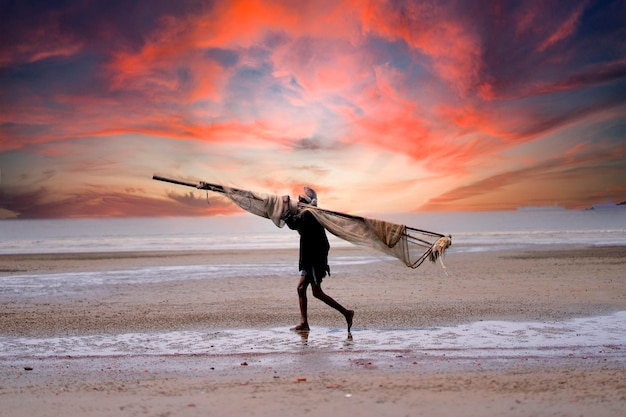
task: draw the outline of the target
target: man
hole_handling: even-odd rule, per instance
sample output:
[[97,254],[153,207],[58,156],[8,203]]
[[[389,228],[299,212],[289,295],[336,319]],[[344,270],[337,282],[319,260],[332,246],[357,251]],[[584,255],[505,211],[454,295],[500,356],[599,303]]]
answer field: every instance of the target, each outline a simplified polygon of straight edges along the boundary
[[[343,314],[347,322],[348,332],[350,332],[354,315],[354,311],[345,308],[322,290],[321,286],[323,278],[330,273],[328,262],[328,254],[330,246],[324,228],[309,210],[304,210],[298,214],[294,214],[289,209],[290,196],[282,196],[285,207],[283,218],[290,229],[297,230],[300,235],[300,245],[299,260],[300,280],[297,288],[301,318],[301,323],[290,330],[309,331],[307,312],[307,297],[306,293],[309,285],[311,285],[313,295],[331,307]],[[299,202],[317,207],[317,196],[315,191],[308,187],[304,187],[305,195],[299,195]]]

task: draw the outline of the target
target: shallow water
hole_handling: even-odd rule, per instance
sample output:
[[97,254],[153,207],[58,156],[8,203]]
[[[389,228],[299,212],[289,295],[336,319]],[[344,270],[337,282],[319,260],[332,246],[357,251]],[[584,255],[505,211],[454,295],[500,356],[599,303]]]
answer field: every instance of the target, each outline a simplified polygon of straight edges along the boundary
[[[1,277],[0,297],[18,297],[23,298],[77,295],[100,288],[112,287],[128,284],[147,284],[176,281],[197,280],[226,279],[236,277],[244,277],[253,278],[265,276],[283,276],[290,279],[297,271],[297,262],[292,259],[282,261],[271,259],[263,259],[254,263],[219,263],[194,265],[150,266],[99,271],[66,272],[54,273],[17,273]],[[358,256],[333,256],[329,257],[331,264],[339,266],[333,268],[333,273],[347,270],[352,266],[377,262],[381,262],[381,257],[356,255]],[[19,271],[19,265],[15,268]]]
[[626,349],[626,310],[609,315],[545,322],[482,321],[469,324],[446,327],[388,330],[354,328],[350,335],[344,330],[315,327],[308,333],[295,332],[283,327],[262,329],[230,329],[206,331],[177,331],[171,332],[110,334],[40,338],[0,336],[0,358],[97,357],[179,355],[205,355],[220,356],[253,354],[318,352],[323,353],[346,352],[409,352],[415,355],[448,356],[458,358],[482,358],[543,357],[577,355],[625,357]]
[[[286,228],[279,229],[266,219],[247,214],[243,215],[194,218],[133,218],[87,219],[13,220],[0,220],[0,254],[33,253],[124,251],[195,250],[226,249],[243,250],[253,248],[296,248],[298,244],[298,234]],[[453,238],[452,252],[484,251],[527,248],[556,245],[607,246],[626,244],[626,210],[590,210],[586,211],[564,210],[528,211],[379,214],[371,215],[377,218],[443,234],[451,234]],[[332,248],[351,245],[330,235]]]

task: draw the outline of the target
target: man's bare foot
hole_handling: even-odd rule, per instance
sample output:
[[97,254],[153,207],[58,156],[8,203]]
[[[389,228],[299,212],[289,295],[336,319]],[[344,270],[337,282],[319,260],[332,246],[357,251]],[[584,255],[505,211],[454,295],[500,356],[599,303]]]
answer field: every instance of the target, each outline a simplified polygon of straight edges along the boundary
[[295,331],[309,331],[310,329],[308,325],[309,324],[302,323],[294,327],[290,328],[290,330]]
[[348,330],[349,333],[350,331],[352,326],[354,314],[354,311],[352,310],[348,310],[345,316],[347,324]]

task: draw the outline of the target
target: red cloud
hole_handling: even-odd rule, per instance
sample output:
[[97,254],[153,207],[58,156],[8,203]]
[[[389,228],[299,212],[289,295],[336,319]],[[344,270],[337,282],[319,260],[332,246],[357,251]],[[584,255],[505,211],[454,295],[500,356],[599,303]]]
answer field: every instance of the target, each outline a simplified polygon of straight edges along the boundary
[[560,41],[570,36],[575,30],[586,6],[585,2],[580,2],[572,11],[566,20],[559,26],[556,29],[548,38],[538,45],[537,49],[540,53],[544,51]]

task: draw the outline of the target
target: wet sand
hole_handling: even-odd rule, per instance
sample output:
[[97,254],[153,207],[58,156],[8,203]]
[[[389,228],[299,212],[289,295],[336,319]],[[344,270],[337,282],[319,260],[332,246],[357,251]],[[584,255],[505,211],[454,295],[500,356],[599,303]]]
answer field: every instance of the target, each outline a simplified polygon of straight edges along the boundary
[[[626,405],[626,336],[623,341],[595,353],[558,352],[532,357],[498,355],[476,358],[448,353],[439,355],[414,349],[374,351],[364,346],[317,349],[312,343],[295,352],[215,354],[211,352],[187,354],[68,357],[37,357],[16,355],[1,359],[0,416],[79,414],[89,416],[112,415],[276,415],[332,413],[336,415],[435,415],[518,416],[544,415],[622,416]],[[359,255],[360,248],[342,248],[331,251],[333,275],[323,282],[326,292],[355,311],[354,335],[361,329],[413,329],[464,324],[482,320],[549,321],[626,311],[626,247],[603,248],[557,248],[553,250],[451,254],[446,257],[447,275],[437,263],[411,270],[392,261],[342,266],[337,264],[341,257]],[[299,318],[295,288],[298,276],[275,276],[270,273],[265,276],[116,285],[79,293],[27,298],[4,293],[0,298],[0,335],[29,338],[149,332],[249,330],[295,325]],[[262,264],[268,259],[297,260],[296,250],[261,251],[248,251],[30,255],[0,255],[0,281],[19,274],[96,271],[153,266],[241,263]],[[330,331],[338,340],[348,340],[342,316],[311,297],[309,318],[312,328],[309,339]],[[302,344],[301,338],[294,333],[294,343]]]

